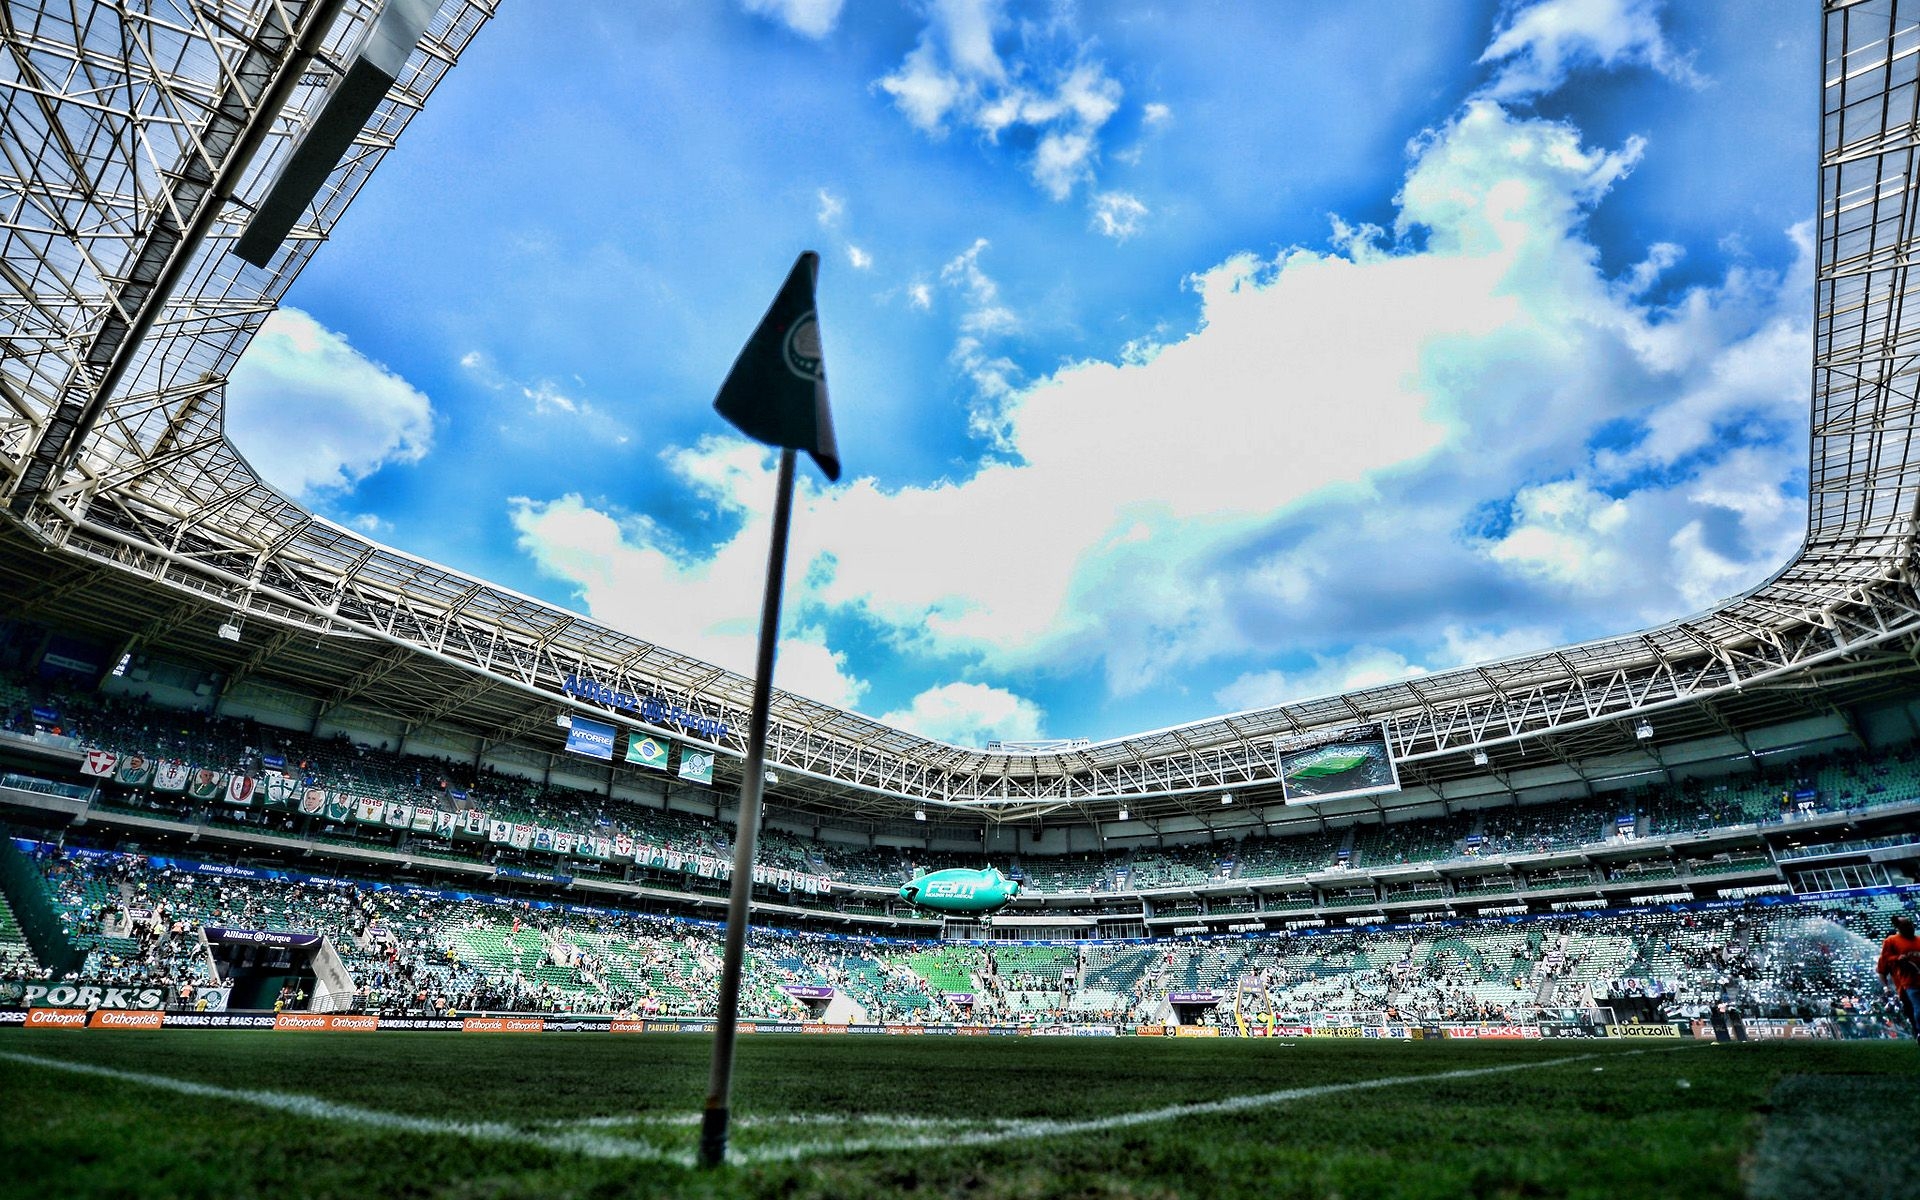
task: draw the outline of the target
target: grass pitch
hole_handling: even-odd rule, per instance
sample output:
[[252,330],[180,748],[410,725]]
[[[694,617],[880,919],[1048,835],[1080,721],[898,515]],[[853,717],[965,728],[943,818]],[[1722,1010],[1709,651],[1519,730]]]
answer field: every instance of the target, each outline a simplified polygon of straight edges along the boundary
[[[0,1039],[0,1195],[283,1197],[725,1196],[1213,1197],[1718,1196],[1770,1195],[1805,1173],[1842,1184],[1885,1153],[1866,1141],[1887,1128],[1920,1128],[1920,1052],[1910,1043],[1789,1043],[1657,1046],[1597,1041],[1505,1043],[750,1037],[739,1042],[733,1147],[742,1162],[717,1173],[690,1168],[712,1040],[696,1035],[651,1036],[11,1031]],[[1854,1076],[1879,1099],[1858,1140],[1841,1121],[1816,1144],[1768,1136],[1767,1111],[1776,1098],[1845,1091]]]

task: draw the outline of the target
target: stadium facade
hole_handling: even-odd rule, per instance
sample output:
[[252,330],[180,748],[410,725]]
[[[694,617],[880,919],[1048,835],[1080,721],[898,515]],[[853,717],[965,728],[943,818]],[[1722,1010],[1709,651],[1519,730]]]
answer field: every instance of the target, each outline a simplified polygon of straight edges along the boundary
[[[1032,890],[1002,929],[1165,934],[1828,889],[1836,861],[1856,884],[1910,883],[1920,791],[1862,796],[1784,765],[1850,753],[1906,788],[1902,754],[1920,726],[1920,592],[1915,589],[1915,519],[1920,510],[1920,319],[1903,306],[1915,251],[1918,3],[1820,3],[1824,31],[1808,523],[1804,545],[1772,578],[1707,612],[1635,633],[1107,741],[990,751],[945,745],[791,693],[775,693],[770,748],[769,827],[829,847],[932,861],[1195,858],[1212,866],[1160,888],[1103,867],[1097,885]],[[361,0],[182,1],[147,6],[10,5],[0,11],[6,197],[0,246],[0,586],[15,669],[45,675],[48,662],[90,688],[322,741],[343,736],[393,762],[411,757],[681,818],[725,819],[737,790],[751,681],[640,637],[370,540],[305,510],[264,483],[222,431],[225,380],[252,336],[493,10],[481,0],[441,2],[392,86],[263,267],[230,253],[310,128],[379,7]],[[632,859],[591,877],[538,868],[538,856],[435,855],[432,828],[329,842],[309,823],[274,832],[192,811],[138,814],[79,771],[87,750],[150,754],[33,728],[0,743],[17,786],[0,786],[8,818],[48,838],[74,832],[265,859],[303,859],[427,882],[484,877],[531,895],[564,877],[572,895],[711,911],[711,896],[665,885]],[[1480,854],[1490,828],[1652,789],[1671,799],[1751,786],[1778,788],[1780,807],[1678,832],[1623,826],[1574,843]],[[933,933],[938,927],[886,902],[900,881],[841,879],[836,922]],[[1399,826],[1448,830],[1444,855],[1367,862],[1353,848]],[[1328,855],[1276,875],[1249,876],[1226,848],[1329,841]],[[630,748],[607,762],[566,753],[574,719],[606,723]],[[713,758],[707,777],[664,774],[631,749],[644,743]],[[1371,754],[1392,777],[1380,787],[1340,788],[1341,773],[1372,770]],[[1337,745],[1317,772],[1287,765]],[[828,913],[796,902],[795,921]]]

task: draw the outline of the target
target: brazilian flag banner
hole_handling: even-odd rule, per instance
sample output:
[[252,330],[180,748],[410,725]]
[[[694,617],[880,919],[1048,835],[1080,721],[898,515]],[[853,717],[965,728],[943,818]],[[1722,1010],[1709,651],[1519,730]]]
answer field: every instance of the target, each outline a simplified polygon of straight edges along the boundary
[[627,763],[651,769],[664,771],[668,769],[672,742],[637,733],[629,735],[625,759]]

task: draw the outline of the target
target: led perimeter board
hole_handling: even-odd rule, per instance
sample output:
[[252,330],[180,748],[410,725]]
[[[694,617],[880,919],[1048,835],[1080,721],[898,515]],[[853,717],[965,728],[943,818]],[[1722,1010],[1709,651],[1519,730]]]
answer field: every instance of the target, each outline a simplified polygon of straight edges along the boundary
[[1287,804],[1311,803],[1333,798],[1400,790],[1401,786],[1395,762],[1381,725],[1367,724],[1331,731],[1323,731],[1306,738],[1276,739],[1275,748],[1284,799]]

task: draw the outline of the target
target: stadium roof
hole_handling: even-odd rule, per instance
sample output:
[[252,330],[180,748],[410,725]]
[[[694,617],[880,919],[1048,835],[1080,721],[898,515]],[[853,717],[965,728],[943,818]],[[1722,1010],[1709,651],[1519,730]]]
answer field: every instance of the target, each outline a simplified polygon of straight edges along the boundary
[[[0,284],[0,575],[15,611],[315,696],[322,712],[362,708],[471,735],[482,748],[516,742],[558,748],[557,714],[609,709],[563,693],[570,675],[726,724],[721,750],[741,751],[750,680],[584,617],[368,540],[305,510],[263,483],[223,434],[224,381],[250,338],[494,7],[485,0],[444,0],[405,69],[277,254],[256,269],[228,252],[378,6],[363,0],[176,0],[124,7],[41,2],[0,7],[0,146],[5,152]],[[1138,816],[1209,813],[1228,789],[1259,803],[1277,798],[1277,739],[1305,739],[1370,722],[1382,725],[1408,784],[1435,784],[1723,734],[1915,690],[1920,608],[1913,577],[1920,317],[1904,310],[1915,236],[1920,1],[1826,2],[1808,526],[1801,552],[1770,580],[1706,613],[1636,633],[1103,742],[1006,753],[948,746],[791,693],[776,693],[770,760],[784,779],[780,801],[827,815],[889,818],[929,805],[972,810],[985,820],[1102,818],[1124,803]],[[684,725],[617,716],[685,739]],[[229,622],[243,626],[238,644],[215,636]],[[1649,713],[1655,737],[1634,736]]]

